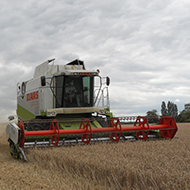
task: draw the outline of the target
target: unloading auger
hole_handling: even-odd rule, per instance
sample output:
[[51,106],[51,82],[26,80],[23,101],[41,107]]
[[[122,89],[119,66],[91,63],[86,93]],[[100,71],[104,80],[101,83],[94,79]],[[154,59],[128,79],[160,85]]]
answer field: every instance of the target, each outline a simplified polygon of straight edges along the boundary
[[10,152],[13,157],[27,160],[23,149],[29,147],[59,146],[74,143],[74,144],[83,143],[87,144],[102,141],[108,141],[118,142],[121,140],[133,139],[146,140],[150,138],[160,137],[165,138],[173,138],[177,131],[177,127],[174,117],[162,116],[158,125],[149,125],[147,118],[139,116],[136,119],[134,126],[125,126],[121,125],[119,118],[113,116],[109,108],[109,102],[108,87],[110,83],[109,77],[103,78],[99,75],[99,70],[86,70],[83,62],[79,60],[75,60],[65,65],[54,65],[54,58],[53,60],[49,60],[36,67],[33,79],[17,84],[17,107],[18,125],[13,122],[9,123],[6,129],[7,139],[10,143]]

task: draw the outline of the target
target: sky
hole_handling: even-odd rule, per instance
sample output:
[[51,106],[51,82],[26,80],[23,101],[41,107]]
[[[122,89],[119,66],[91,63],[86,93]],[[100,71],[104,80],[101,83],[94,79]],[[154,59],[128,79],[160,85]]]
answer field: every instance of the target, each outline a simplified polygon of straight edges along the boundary
[[98,0],[94,1],[88,0],[43,0],[39,1],[35,0],[8,0],[0,2],[0,109],[1,113],[0,118],[2,122],[5,119],[10,115],[15,115],[17,94],[16,93],[17,82],[25,81],[32,78],[36,66],[49,59],[55,58],[55,64],[65,64],[75,59],[83,60],[87,69],[99,69],[101,76],[109,76],[111,80],[109,88],[110,104],[111,110],[115,116],[146,115],[147,111],[154,109],[160,114],[162,101],[175,103],[178,107],[179,112],[183,110],[185,104],[190,102],[190,66],[189,62],[190,58],[190,1],[186,0],[107,0]]

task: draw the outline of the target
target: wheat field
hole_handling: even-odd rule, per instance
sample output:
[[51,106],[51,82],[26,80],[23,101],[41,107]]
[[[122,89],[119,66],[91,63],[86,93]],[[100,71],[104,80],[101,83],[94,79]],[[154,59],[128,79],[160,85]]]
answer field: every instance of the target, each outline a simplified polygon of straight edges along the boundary
[[[156,190],[167,189],[190,189],[190,140],[189,136],[190,132],[190,124],[184,123],[186,124],[178,124],[178,131],[173,140],[156,140],[112,143],[100,143],[89,145],[81,145],[61,147],[51,148],[36,148],[24,150],[29,162],[24,162],[20,160],[15,160],[10,156],[8,143],[6,141],[5,133],[0,132],[0,166],[1,170],[0,175],[0,189],[51,189],[96,190],[106,189],[111,190],[124,190],[152,189]],[[0,126],[1,131],[5,131],[5,124]]]

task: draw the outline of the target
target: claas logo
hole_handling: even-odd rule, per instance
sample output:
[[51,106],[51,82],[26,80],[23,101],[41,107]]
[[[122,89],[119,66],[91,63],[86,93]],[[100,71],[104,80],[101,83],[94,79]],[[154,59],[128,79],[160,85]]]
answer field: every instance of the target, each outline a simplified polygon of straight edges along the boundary
[[27,94],[27,101],[29,101],[33,100],[38,99],[38,91],[34,92]]

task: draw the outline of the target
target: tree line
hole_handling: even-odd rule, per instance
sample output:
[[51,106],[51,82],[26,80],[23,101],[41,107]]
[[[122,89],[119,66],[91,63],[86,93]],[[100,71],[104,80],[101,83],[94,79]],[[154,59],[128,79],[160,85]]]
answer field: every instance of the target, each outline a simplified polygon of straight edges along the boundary
[[[163,101],[161,105],[161,116],[162,116],[166,115],[171,116],[175,118],[176,122],[190,122],[190,104],[185,104],[185,109],[178,114],[178,109],[176,104],[170,101],[169,100],[167,104]],[[156,109],[154,109],[152,110],[147,112],[146,115],[150,123],[157,123],[159,121],[160,117],[158,114]]]

